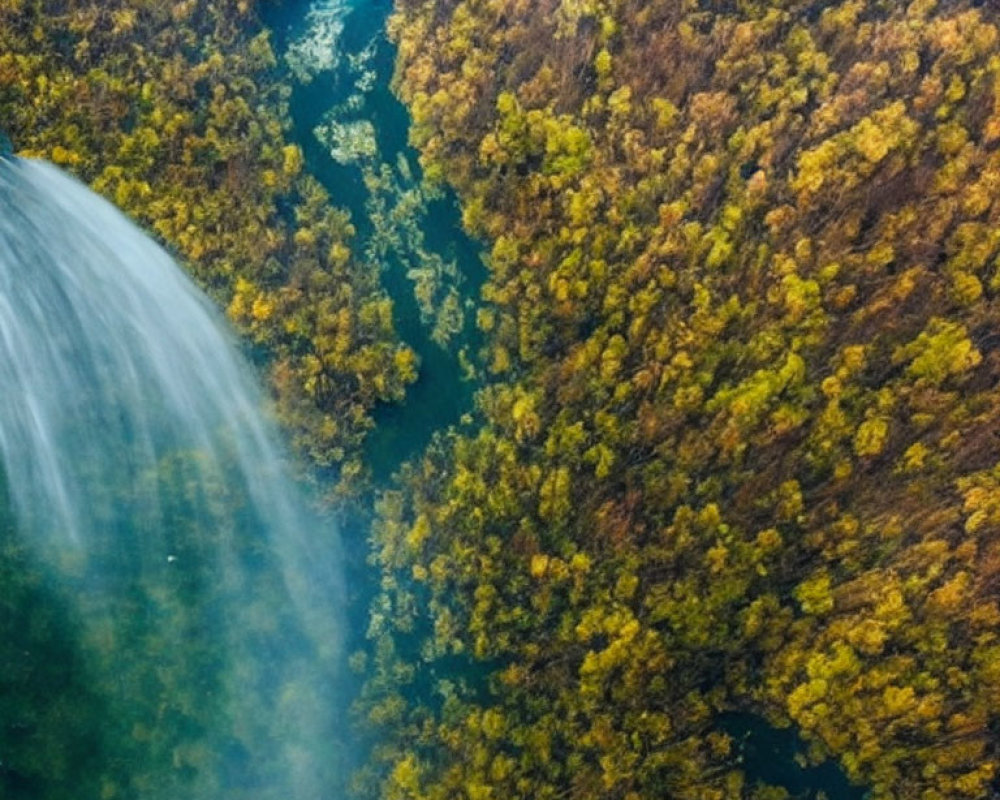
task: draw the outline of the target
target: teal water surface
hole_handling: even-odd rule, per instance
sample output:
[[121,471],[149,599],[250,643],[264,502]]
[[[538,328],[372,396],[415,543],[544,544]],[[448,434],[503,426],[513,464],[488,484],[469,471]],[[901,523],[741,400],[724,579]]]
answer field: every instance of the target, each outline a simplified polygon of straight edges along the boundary
[[[283,50],[309,30],[311,9],[330,8],[330,16],[342,20],[342,29],[334,45],[339,50],[333,67],[319,70],[308,83],[295,82],[289,106],[293,122],[292,138],[302,148],[307,167],[329,191],[334,204],[348,210],[357,233],[352,248],[366,267],[382,271],[382,283],[394,303],[394,321],[400,338],[417,352],[420,362],[417,381],[408,388],[403,404],[384,404],[374,411],[376,426],[368,438],[364,455],[377,483],[383,483],[404,460],[420,454],[435,432],[457,424],[473,411],[474,382],[465,379],[458,354],[464,347],[471,360],[480,341],[472,313],[466,313],[463,328],[445,347],[434,341],[418,307],[404,261],[397,252],[371,254],[376,228],[372,218],[372,193],[365,184],[365,172],[391,171],[398,177],[398,166],[402,158],[408,173],[400,182],[419,189],[422,179],[417,152],[408,145],[409,113],[390,90],[396,50],[385,34],[385,24],[392,7],[392,0],[356,0],[352,3],[334,2],[294,2],[272,7],[265,20],[275,32],[279,50]],[[422,204],[411,222],[418,227],[426,254],[455,264],[464,303],[478,300],[479,290],[486,277],[481,245],[463,232],[457,200],[451,190],[443,190]],[[376,152],[346,163],[336,160],[315,132],[332,111],[338,120],[348,123],[363,121],[370,123]],[[357,88],[359,72],[368,73],[363,90]],[[363,67],[358,68],[351,58],[367,54]]]
[[[294,82],[290,105],[293,127],[290,137],[302,148],[307,169],[325,186],[334,205],[349,210],[356,233],[351,247],[364,268],[380,270],[382,283],[393,301],[394,322],[399,336],[419,357],[418,380],[407,388],[404,403],[378,406],[373,413],[376,426],[367,438],[363,456],[378,489],[388,487],[391,476],[406,460],[419,456],[436,432],[468,423],[474,408],[475,383],[464,378],[459,353],[462,347],[473,353],[480,341],[469,313],[462,331],[445,346],[433,341],[431,328],[423,321],[404,259],[397,253],[371,252],[379,228],[372,219],[374,195],[366,185],[365,176],[390,170],[411,188],[420,186],[421,175],[416,152],[408,144],[409,114],[390,89],[396,50],[385,34],[385,24],[392,7],[391,0],[322,0],[318,2],[287,2],[265,8],[265,23],[273,30],[278,53],[285,53],[312,30],[322,26],[329,39],[333,30],[335,53],[316,57],[323,66],[306,81]],[[464,299],[476,298],[487,273],[481,259],[481,246],[463,232],[457,202],[452,192],[445,191],[421,204],[414,217],[426,253],[456,263]],[[341,518],[347,599],[345,645],[348,652],[366,649],[369,606],[378,590],[378,575],[367,563],[371,509],[356,509]],[[370,123],[375,146],[373,154],[344,163],[336,159],[314,131],[338,107],[341,121]],[[368,77],[362,92],[358,90],[359,71]],[[409,181],[399,174],[400,159],[404,159]],[[368,54],[360,70],[354,60]],[[360,690],[360,677],[353,688]]]

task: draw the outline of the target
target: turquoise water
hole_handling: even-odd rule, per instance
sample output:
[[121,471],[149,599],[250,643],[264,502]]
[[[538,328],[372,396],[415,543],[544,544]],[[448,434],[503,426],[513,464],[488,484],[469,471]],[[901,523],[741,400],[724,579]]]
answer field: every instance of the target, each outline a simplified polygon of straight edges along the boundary
[[[417,153],[407,145],[409,114],[389,89],[396,51],[383,32],[392,0],[369,0],[359,3],[334,1],[317,3],[295,2],[271,7],[265,21],[274,32],[277,52],[283,53],[317,26],[325,36],[325,46],[335,48],[335,55],[311,54],[324,67],[294,85],[290,106],[293,128],[290,137],[302,148],[307,168],[324,185],[336,206],[349,210],[356,233],[351,249],[366,268],[380,269],[382,282],[394,303],[394,321],[399,337],[417,353],[420,362],[417,381],[408,387],[404,403],[379,405],[373,412],[376,427],[367,438],[363,455],[377,487],[386,487],[392,474],[407,460],[420,454],[437,431],[472,422],[474,382],[463,379],[458,353],[465,346],[472,354],[480,343],[469,313],[462,330],[445,347],[433,340],[431,328],[422,318],[405,262],[413,253],[370,253],[379,228],[373,221],[373,193],[366,187],[365,176],[388,169],[409,191],[421,184]],[[456,198],[448,191],[419,204],[415,219],[425,254],[455,263],[463,298],[475,298],[487,274],[480,258],[481,246],[462,231]],[[345,647],[348,652],[365,648],[369,606],[378,589],[378,577],[367,564],[370,510],[360,510],[342,518],[347,598],[347,626]],[[360,120],[369,122],[375,147],[372,155],[345,162],[337,160],[314,132],[334,108],[343,107],[352,96],[356,98],[352,108],[340,111],[338,118],[349,124]],[[349,57],[366,52],[371,53],[360,70]],[[364,92],[357,91],[359,71],[370,76]],[[398,166],[403,157],[410,181],[404,181]],[[317,20],[315,9],[326,9]],[[388,201],[398,199],[388,190]],[[360,678],[353,689],[360,690]]]
[[830,761],[814,766],[804,766],[807,747],[805,743],[793,728],[780,729],[769,725],[765,719],[757,715],[746,713],[731,712],[720,715],[717,725],[735,740],[745,774],[752,780],[784,788],[794,797],[803,800],[864,800],[867,791],[863,788],[851,785],[838,765]]
[[[377,482],[383,482],[405,460],[421,453],[435,432],[460,423],[464,415],[473,412],[474,383],[464,379],[458,353],[464,347],[472,359],[480,342],[471,313],[466,313],[463,329],[444,347],[433,340],[428,325],[423,322],[404,260],[409,254],[390,253],[376,257],[365,256],[377,231],[372,219],[372,194],[365,185],[363,173],[387,169],[397,174],[400,158],[405,160],[411,179],[402,181],[407,188],[420,187],[421,177],[416,151],[408,146],[409,113],[389,89],[396,51],[383,32],[392,0],[366,0],[355,3],[288,3],[272,9],[266,21],[276,33],[278,49],[283,50],[309,30],[309,9],[324,6],[333,9],[331,16],[341,20],[342,30],[333,45],[339,54],[334,67],[319,70],[308,83],[295,83],[290,103],[293,126],[291,137],[302,147],[308,168],[328,190],[335,205],[349,210],[356,233],[353,250],[371,268],[382,270],[382,282],[394,302],[394,320],[400,338],[415,350],[420,360],[418,380],[408,388],[405,403],[380,405],[374,412],[376,427],[366,442],[365,459]],[[455,263],[462,301],[476,300],[486,276],[479,244],[464,233],[455,194],[445,191],[421,204],[415,219],[426,255]],[[375,154],[344,163],[335,159],[314,132],[331,110],[347,105],[353,95],[358,101],[335,116],[347,124],[363,120],[371,124]],[[369,50],[370,56],[361,70],[370,74],[365,91],[357,90],[358,71],[349,57]]]

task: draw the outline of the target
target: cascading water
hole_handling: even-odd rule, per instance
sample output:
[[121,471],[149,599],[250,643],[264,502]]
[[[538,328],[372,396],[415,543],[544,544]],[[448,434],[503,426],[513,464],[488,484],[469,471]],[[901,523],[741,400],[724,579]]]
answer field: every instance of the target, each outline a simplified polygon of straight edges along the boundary
[[339,782],[337,665],[340,657],[341,582],[335,529],[307,511],[260,409],[262,401],[221,320],[167,254],[103,199],[45,163],[0,158],[0,747],[0,797],[166,800],[317,800],[330,797]]

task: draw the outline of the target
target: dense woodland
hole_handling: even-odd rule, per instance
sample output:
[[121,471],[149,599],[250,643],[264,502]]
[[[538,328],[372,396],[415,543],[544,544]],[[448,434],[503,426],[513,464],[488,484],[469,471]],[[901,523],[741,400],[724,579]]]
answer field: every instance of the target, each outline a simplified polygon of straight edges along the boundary
[[[376,746],[355,787],[358,797],[417,800],[782,798],[784,790],[751,784],[740,767],[740,745],[717,725],[720,711],[751,711],[802,731],[814,762],[832,758],[876,799],[994,798],[1000,791],[1000,455],[1000,11],[974,0],[736,0],[398,0],[390,31],[398,44],[397,91],[410,108],[425,179],[458,190],[466,229],[487,244],[489,275],[477,316],[485,341],[478,431],[444,434],[379,497],[371,560],[382,581],[369,618],[370,652],[353,660],[368,679],[356,716]],[[18,148],[68,166],[169,243],[263,354],[285,420],[318,466],[340,465],[342,496],[365,470],[357,455],[373,403],[399,396],[418,365],[392,332],[391,306],[372,273],[350,255],[350,224],[302,169],[298,148],[284,140],[286,90],[252,2],[0,0],[0,119]]]
[[714,725],[719,710],[750,710],[803,732],[813,759],[833,758],[875,798],[981,798],[997,795],[1000,682],[1000,458],[1000,304],[1000,15],[990,3],[634,0],[401,0],[391,29],[399,45],[398,90],[410,107],[426,174],[458,188],[467,228],[492,247],[479,322],[490,343],[484,360],[493,377],[478,399],[486,422],[475,436],[443,436],[382,500],[376,538],[384,589],[371,618],[377,676],[368,685],[367,719],[386,736],[367,794],[389,798],[728,798],[756,796],[739,769],[739,746]]

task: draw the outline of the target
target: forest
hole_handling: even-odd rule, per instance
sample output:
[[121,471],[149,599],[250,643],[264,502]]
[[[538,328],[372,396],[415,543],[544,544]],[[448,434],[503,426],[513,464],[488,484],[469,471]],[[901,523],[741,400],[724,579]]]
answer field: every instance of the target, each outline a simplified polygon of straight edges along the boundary
[[352,781],[354,797],[390,800],[653,800],[780,800],[790,793],[747,777],[739,743],[720,722],[728,712],[752,713],[804,737],[809,763],[833,762],[873,800],[990,798],[1000,791],[1000,9],[973,0],[397,0],[388,31],[398,50],[393,88],[408,107],[424,182],[456,191],[466,232],[483,243],[488,277],[474,312],[482,339],[473,427],[442,431],[386,485],[370,479],[361,448],[377,405],[402,401],[420,360],[395,332],[392,299],[352,247],[353,223],[304,168],[300,147],[288,139],[288,80],[254,1],[0,0],[0,123],[20,154],[46,158],[76,173],[166,243],[228,315],[266,373],[278,416],[330,503],[374,507],[368,557],[377,587],[366,618],[368,644],[349,659],[363,681],[353,720],[371,750]]

